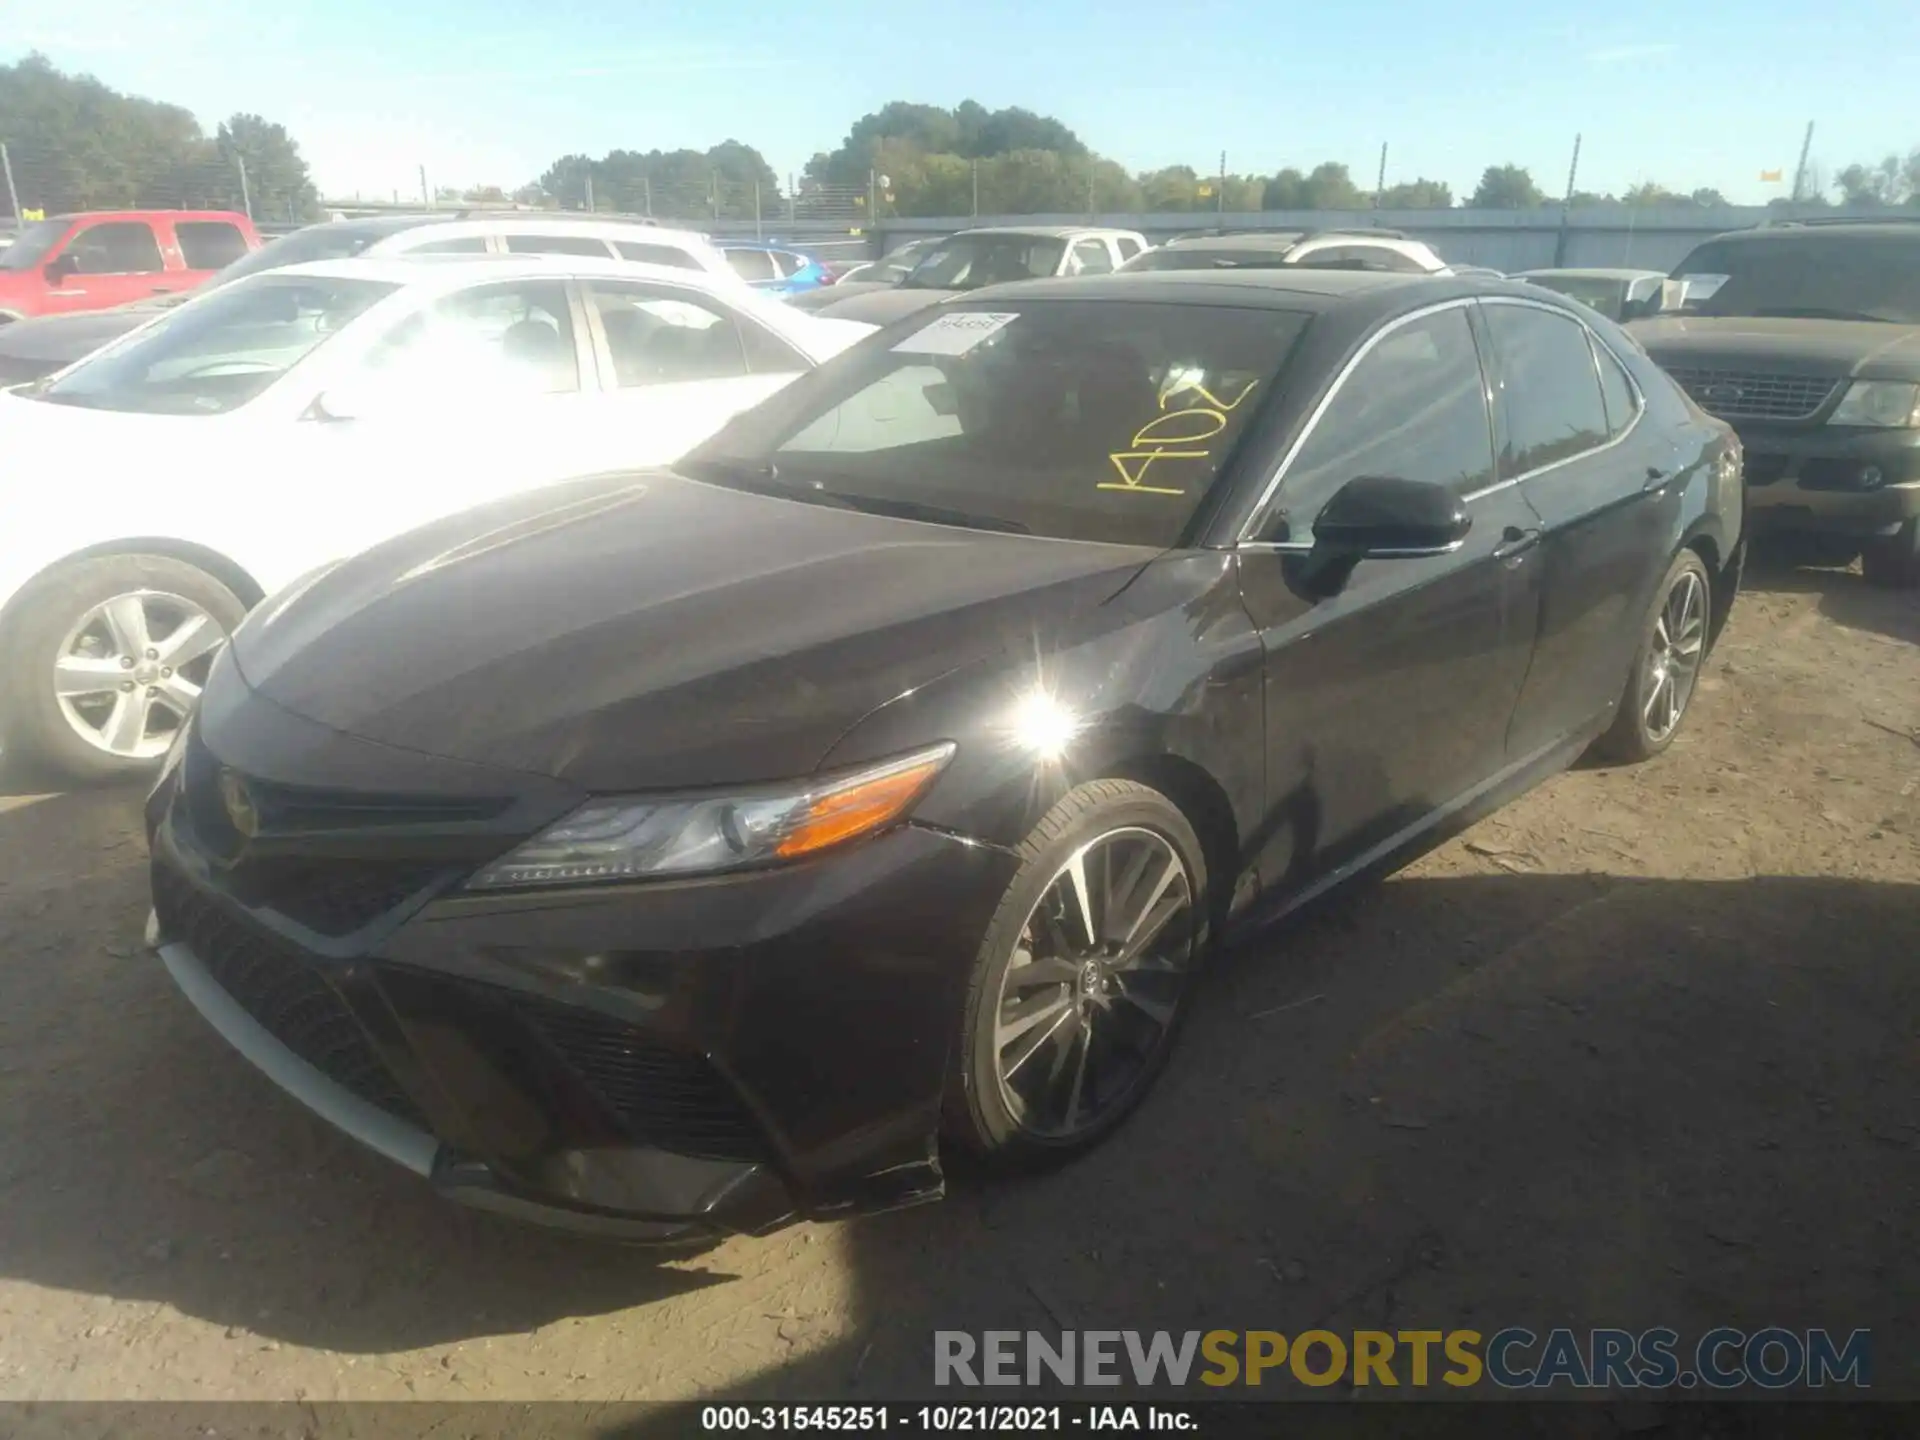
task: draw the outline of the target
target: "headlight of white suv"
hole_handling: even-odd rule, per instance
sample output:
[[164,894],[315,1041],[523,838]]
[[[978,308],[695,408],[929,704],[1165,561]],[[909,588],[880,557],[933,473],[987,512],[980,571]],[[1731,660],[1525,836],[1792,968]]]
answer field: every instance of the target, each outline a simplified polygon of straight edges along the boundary
[[1920,428],[1920,384],[1908,382],[1854,381],[1829,419],[1828,424],[1891,428]]
[[954,744],[946,742],[874,765],[780,785],[671,795],[593,800],[479,872],[469,883],[469,889],[523,888],[720,873],[793,861],[884,828],[900,818],[918,800],[954,753]]

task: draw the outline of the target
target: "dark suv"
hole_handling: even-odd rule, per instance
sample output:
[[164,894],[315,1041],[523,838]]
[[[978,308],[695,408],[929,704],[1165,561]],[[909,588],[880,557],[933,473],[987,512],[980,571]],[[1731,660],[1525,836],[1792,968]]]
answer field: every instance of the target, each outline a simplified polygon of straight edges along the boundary
[[1673,273],[1687,285],[1683,312],[1633,324],[1629,330],[1702,408],[1734,425],[1744,445],[1749,517],[1756,533],[1791,531],[1800,547],[1833,564],[1863,556],[1868,580],[1897,587],[1920,587],[1920,216],[1895,220],[1784,224],[1715,237],[1696,248]]

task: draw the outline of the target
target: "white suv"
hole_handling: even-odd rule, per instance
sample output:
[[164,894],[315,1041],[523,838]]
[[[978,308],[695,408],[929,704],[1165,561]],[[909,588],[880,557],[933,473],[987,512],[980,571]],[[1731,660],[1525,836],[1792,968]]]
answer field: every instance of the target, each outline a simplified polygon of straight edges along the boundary
[[449,211],[335,220],[308,226],[276,239],[227,266],[196,290],[159,297],[112,309],[24,320],[0,327],[0,389],[39,379],[79,360],[195,294],[262,272],[304,263],[367,256],[385,258],[439,254],[548,254],[625,260],[696,272],[715,284],[746,288],[718,250],[700,234],[658,226],[640,219],[603,219],[549,212],[478,213]]
[[1318,232],[1278,231],[1216,232],[1179,236],[1133,259],[1122,268],[1126,271],[1227,268],[1265,268],[1274,267],[1345,268],[1405,273],[1450,274],[1450,267],[1428,244],[1389,230],[1329,231]]

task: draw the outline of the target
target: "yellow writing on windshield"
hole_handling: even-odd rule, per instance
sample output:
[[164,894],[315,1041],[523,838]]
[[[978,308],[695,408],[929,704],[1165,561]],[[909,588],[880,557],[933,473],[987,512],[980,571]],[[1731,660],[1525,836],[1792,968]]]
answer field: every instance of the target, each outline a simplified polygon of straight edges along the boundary
[[[1159,413],[1133,434],[1128,449],[1108,454],[1120,480],[1098,482],[1098,489],[1175,496],[1186,494],[1184,487],[1147,484],[1149,473],[1159,461],[1208,460],[1213,452],[1209,443],[1227,427],[1229,414],[1247,398],[1259,381],[1251,379],[1231,401],[1223,401],[1203,384],[1197,372],[1171,372],[1158,397]],[[1166,408],[1176,396],[1196,397],[1205,402],[1174,410]]]

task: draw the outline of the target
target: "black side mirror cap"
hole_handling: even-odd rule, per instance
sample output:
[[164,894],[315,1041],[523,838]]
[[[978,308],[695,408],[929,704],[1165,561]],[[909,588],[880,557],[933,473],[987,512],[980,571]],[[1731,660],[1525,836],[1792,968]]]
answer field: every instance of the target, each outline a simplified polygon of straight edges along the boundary
[[1471,514],[1451,488],[1436,483],[1381,476],[1362,476],[1348,482],[1327,502],[1313,524],[1314,550],[1359,558],[1416,558],[1448,553],[1460,546],[1471,528]]

